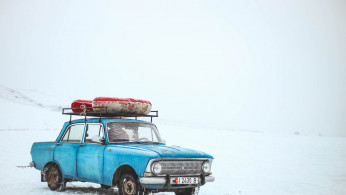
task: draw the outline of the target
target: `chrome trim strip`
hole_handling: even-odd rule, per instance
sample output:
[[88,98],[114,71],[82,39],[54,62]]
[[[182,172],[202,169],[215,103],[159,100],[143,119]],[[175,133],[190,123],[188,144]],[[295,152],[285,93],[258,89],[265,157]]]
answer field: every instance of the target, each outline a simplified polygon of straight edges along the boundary
[[[141,179],[139,180],[141,184],[151,185],[160,184],[166,184],[166,178],[164,177],[141,177],[143,178],[139,178]],[[215,178],[212,176],[206,176],[205,178],[205,182],[211,182],[215,181]],[[170,180],[170,184],[175,184],[175,177],[171,177]],[[198,175],[197,177],[199,177]]]
[[197,161],[206,161],[208,160],[212,166],[212,163],[213,159],[209,158],[156,158],[158,159],[153,159],[149,160],[149,161],[145,170],[146,173],[151,173],[151,167],[152,163],[156,162],[157,161],[163,161],[167,160],[174,161],[185,161],[187,160],[192,161],[196,160]]
[[214,182],[215,181],[215,177],[211,176],[206,176],[205,178],[205,182]]

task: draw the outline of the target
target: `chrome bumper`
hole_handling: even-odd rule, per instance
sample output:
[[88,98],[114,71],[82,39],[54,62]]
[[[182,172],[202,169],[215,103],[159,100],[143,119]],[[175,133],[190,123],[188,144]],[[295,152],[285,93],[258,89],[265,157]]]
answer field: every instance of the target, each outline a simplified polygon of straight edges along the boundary
[[[166,177],[141,177],[139,181],[140,181],[140,183],[145,185],[158,184],[168,184],[167,179],[166,181]],[[216,179],[212,176],[205,176],[205,183],[208,182],[212,182]],[[171,176],[170,179],[169,185],[170,184],[176,184],[175,181],[175,177]]]

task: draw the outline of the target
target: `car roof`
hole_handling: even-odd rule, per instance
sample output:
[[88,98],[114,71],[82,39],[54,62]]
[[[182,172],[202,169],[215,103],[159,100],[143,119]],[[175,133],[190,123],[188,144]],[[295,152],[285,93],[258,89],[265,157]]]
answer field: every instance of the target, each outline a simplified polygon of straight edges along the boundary
[[[141,120],[129,119],[112,118],[101,118],[101,123],[105,124],[109,122],[133,122],[146,123],[150,123],[151,125],[151,122]],[[72,119],[71,124],[80,123],[100,123],[100,118],[89,118],[85,119],[81,119],[73,120]],[[68,123],[70,123],[70,121],[65,122]]]

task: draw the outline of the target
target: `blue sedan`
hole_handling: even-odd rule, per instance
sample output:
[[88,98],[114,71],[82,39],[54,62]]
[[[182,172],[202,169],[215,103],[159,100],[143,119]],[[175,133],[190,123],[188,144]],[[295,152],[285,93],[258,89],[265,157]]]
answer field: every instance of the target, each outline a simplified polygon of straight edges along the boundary
[[99,183],[104,188],[109,188],[113,186],[117,186],[119,195],[131,195],[146,194],[150,192],[172,191],[179,195],[188,194],[196,194],[198,188],[208,182],[215,181],[210,171],[213,157],[203,152],[177,147],[172,147],[166,146],[155,125],[149,122],[138,120],[111,118],[103,118],[88,118],[69,121],[65,123],[59,135],[55,141],[51,142],[40,142],[34,143],[31,149],[32,160],[35,168],[41,171],[41,182],[48,182],[48,186],[52,191],[61,190],[65,187],[66,182],[81,181]]

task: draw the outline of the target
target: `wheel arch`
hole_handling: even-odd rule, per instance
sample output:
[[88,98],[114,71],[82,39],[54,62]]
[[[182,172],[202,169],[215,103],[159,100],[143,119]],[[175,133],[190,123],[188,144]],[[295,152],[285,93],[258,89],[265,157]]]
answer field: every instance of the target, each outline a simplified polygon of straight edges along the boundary
[[58,162],[54,161],[49,161],[51,162],[47,162],[44,166],[43,170],[41,172],[41,181],[46,181],[46,174],[48,170],[51,166],[58,166],[59,169],[62,175],[62,173],[61,168]]
[[117,168],[113,175],[113,179],[112,182],[113,186],[117,185],[121,176],[122,175],[128,173],[132,173],[138,181],[138,176],[134,168],[129,165],[125,164],[126,165],[121,165],[121,166]]

